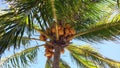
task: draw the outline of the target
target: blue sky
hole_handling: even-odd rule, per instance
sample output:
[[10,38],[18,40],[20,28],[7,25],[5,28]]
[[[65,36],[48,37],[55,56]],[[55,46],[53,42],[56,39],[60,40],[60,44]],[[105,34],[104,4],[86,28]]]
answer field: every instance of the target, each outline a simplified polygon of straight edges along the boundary
[[[109,59],[113,59],[119,61],[120,61],[120,53],[119,55],[120,49],[120,41],[115,42],[109,41],[104,41],[101,43],[91,43],[88,45],[91,45],[95,48],[103,55],[106,57],[111,58]],[[35,64],[32,64],[31,67],[28,68],[44,68],[44,64],[46,61],[45,62],[46,58],[44,56],[44,52],[43,48],[40,48],[39,55],[38,54],[38,59]],[[66,53],[61,56],[68,61],[68,62],[72,67],[70,68],[74,68],[77,66],[73,64],[69,57],[68,52],[64,52]],[[2,0],[0,0],[0,10],[4,8],[7,8],[7,5],[4,4]],[[76,44],[84,45],[82,44],[87,44],[87,43],[81,41],[75,40],[72,41]],[[39,43],[41,43],[40,41]]]

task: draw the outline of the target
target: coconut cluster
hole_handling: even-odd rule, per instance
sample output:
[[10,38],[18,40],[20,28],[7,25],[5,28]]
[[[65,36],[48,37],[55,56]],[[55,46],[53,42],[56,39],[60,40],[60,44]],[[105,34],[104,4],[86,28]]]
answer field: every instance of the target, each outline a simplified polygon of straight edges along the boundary
[[[45,49],[45,54],[44,55],[49,59],[53,57],[54,55],[54,46],[48,45],[50,44],[46,44],[44,45]],[[61,54],[65,53],[64,52],[64,48],[61,49]]]
[[[68,38],[72,36],[76,33],[74,29],[75,28],[72,28],[70,24],[66,24],[65,26],[61,25],[58,25],[58,29],[59,41],[62,40],[67,41],[69,41],[72,40]],[[54,25],[53,27],[46,29],[46,33],[47,35],[51,35],[55,40],[56,36],[56,29]],[[46,41],[47,39],[47,37],[43,34],[40,35],[40,40],[42,41]]]
[[[58,26],[58,31],[59,39],[62,40],[66,40],[70,41],[68,38],[73,35],[75,34],[75,32],[74,28],[70,27],[72,26],[68,24],[67,23],[64,27],[61,25]],[[55,27],[52,27],[52,34],[55,34],[56,32]]]
[[[69,38],[77,33],[76,32],[74,29],[75,28],[72,28],[70,24],[64,24],[66,25],[59,24],[58,26],[58,30],[59,40],[56,40],[56,30],[55,26],[50,27],[52,28],[47,28],[46,30],[46,34],[52,37],[53,39],[54,40],[49,40],[49,43],[53,44],[51,45],[46,44],[44,45],[45,47],[45,56],[47,56],[49,60],[54,54],[54,45],[60,45],[61,49],[61,53],[64,53],[64,46],[65,48],[68,44],[69,45],[71,39]],[[48,38],[43,34],[40,35],[40,40],[43,41],[47,41]]]

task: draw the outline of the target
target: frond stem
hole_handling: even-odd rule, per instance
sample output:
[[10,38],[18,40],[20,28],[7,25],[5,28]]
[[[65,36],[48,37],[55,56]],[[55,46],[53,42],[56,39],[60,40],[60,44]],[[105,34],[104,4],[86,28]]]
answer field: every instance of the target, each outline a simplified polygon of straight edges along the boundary
[[58,29],[58,25],[56,12],[54,1],[55,0],[51,0],[52,9],[53,13],[53,18],[55,19],[53,19],[55,23],[56,35],[56,40],[59,40]]
[[[115,26],[117,25],[120,24],[120,23],[118,23],[119,21],[117,23],[106,23],[106,24],[98,25],[98,27],[100,27],[100,28],[95,28],[94,27],[87,30],[86,31],[79,32],[68,39],[72,39],[79,36],[81,36],[81,35],[88,34],[88,33],[94,32],[94,31],[98,31],[102,29],[109,28],[113,26]],[[94,26],[97,27],[97,26]],[[109,26],[108,26],[109,25]],[[100,26],[101,26],[101,27]]]

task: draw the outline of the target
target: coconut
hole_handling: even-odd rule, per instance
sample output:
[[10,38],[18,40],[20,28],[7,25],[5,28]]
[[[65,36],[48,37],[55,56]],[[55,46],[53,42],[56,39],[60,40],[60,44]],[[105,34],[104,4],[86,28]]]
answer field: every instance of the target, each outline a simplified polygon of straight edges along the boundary
[[58,25],[58,30],[62,29],[62,26],[60,25]]
[[68,34],[70,33],[69,30],[70,29],[65,28],[65,34],[69,35]]
[[72,28],[71,27],[70,31],[72,35],[76,34],[75,30]]
[[49,51],[53,51],[53,48],[49,48]]
[[45,55],[46,56],[51,56],[51,53],[50,52],[46,52]]
[[70,24],[66,24],[66,28],[71,28],[71,25]]
[[41,34],[40,37],[41,42],[42,41],[46,41],[47,38],[45,38],[47,37]]
[[52,27],[52,33],[55,33],[56,31],[55,27]]
[[64,35],[64,33],[63,29],[62,29],[58,31],[59,36],[60,36]]

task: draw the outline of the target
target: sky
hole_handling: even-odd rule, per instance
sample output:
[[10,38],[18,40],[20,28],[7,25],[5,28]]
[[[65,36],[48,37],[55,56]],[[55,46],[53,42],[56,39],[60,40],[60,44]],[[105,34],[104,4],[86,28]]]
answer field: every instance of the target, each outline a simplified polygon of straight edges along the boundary
[[[101,53],[104,57],[107,57],[111,59],[113,59],[117,61],[120,61],[120,53],[119,55],[120,49],[120,40],[115,42],[109,41],[102,41],[102,43],[90,43],[88,44],[93,46],[92,47],[96,48],[100,54]],[[31,67],[28,68],[44,68],[44,64],[46,61],[45,62],[46,58],[45,56],[44,58],[44,52],[43,48],[40,48],[38,58],[36,62],[34,63],[36,64],[32,64]],[[70,57],[67,51],[66,50],[65,55],[64,53],[61,57],[67,61],[69,65],[70,63],[71,67],[72,68],[77,68],[75,64],[73,63],[72,62]],[[87,43],[82,41],[76,40],[71,41],[74,42],[76,44],[85,45],[89,43]],[[3,0],[0,0],[0,10],[4,8],[5,8],[9,7],[3,3]],[[33,43],[32,43],[33,45],[35,44]],[[0,12],[1,14],[1,10]],[[40,41],[39,43],[41,43]],[[8,54],[7,52],[6,54]]]
[[6,3],[2,1],[4,0],[0,0],[0,13],[0,14],[4,11],[1,11],[3,9],[8,8],[8,6],[9,5],[5,4]]

